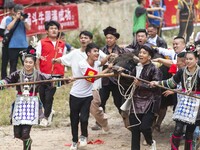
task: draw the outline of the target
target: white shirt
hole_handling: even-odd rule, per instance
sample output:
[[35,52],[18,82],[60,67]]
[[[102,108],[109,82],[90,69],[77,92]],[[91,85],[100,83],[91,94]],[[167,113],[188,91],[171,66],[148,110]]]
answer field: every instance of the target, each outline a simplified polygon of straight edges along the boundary
[[158,36],[157,35],[153,38],[148,38],[148,43],[153,44],[154,46],[158,46],[157,45],[156,41]]
[[[93,83],[88,81],[85,79],[79,79],[81,80],[76,80],[73,85],[72,90],[71,88],[70,94],[76,97],[85,97],[92,96],[93,84]],[[99,66],[100,66],[101,62],[99,61],[95,61],[94,66],[95,67],[91,67],[86,60],[87,59],[83,59],[85,60],[79,61],[78,66],[77,74],[80,78],[80,76],[84,76],[88,68],[90,68],[97,71]]]
[[195,40],[196,41],[200,40],[200,33],[199,31],[196,35]]
[[[101,88],[102,86],[102,78],[100,78],[96,80],[95,81],[93,84],[93,89],[96,90]],[[107,56],[102,50],[99,50],[99,56],[98,60],[100,61]],[[98,73],[99,72],[102,72],[103,67],[101,66],[97,68]]]
[[[79,77],[84,75],[80,74],[79,63],[79,62],[87,59],[87,54],[79,49],[75,49],[67,54],[66,54],[61,57],[61,62],[63,65],[70,66],[72,70],[72,76],[75,77]],[[88,93],[81,90],[83,90],[81,86],[79,86],[79,82],[76,82],[79,80],[75,80],[77,81],[73,82],[73,85],[71,89],[70,94],[77,97],[86,97],[87,95],[88,94],[83,95],[83,93]],[[94,84],[94,88],[92,89],[99,89],[101,86],[101,79],[97,79],[93,84]],[[100,50],[99,51],[99,60],[107,56],[107,55]],[[100,67],[96,68],[97,71],[99,72],[103,69]],[[92,90],[91,91],[92,93]]]
[[7,16],[3,18],[0,25],[0,29],[5,29],[4,34],[9,32],[8,31],[7,29],[6,31],[6,19],[10,16]]
[[[159,47],[158,50],[160,55],[161,54],[164,56],[170,57],[168,58],[173,61],[174,64],[178,63],[177,62],[177,55],[174,50],[171,50]],[[185,49],[180,52],[185,52],[186,50]]]

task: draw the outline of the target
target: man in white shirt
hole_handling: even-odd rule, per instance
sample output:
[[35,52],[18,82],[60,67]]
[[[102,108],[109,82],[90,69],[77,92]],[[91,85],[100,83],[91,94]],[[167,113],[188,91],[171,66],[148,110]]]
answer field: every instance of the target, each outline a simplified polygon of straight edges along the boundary
[[[81,61],[85,61],[87,58],[86,52],[85,51],[88,44],[92,42],[93,37],[92,33],[91,33],[87,31],[82,31],[79,35],[79,39],[81,44],[81,48],[79,49],[75,49],[69,53],[59,58],[53,60],[53,63],[62,63],[63,65],[70,66],[72,69],[72,73],[73,77],[78,77],[83,75],[80,72],[79,64]],[[86,81],[76,80],[74,82],[70,92],[70,102],[74,103],[76,100],[77,99],[85,99],[85,101],[90,103],[91,102],[93,98],[92,93],[92,88],[87,86],[88,84],[89,83],[85,84]],[[73,117],[72,106],[71,104],[70,107],[70,118],[72,123],[72,131],[73,137],[72,141],[73,141],[71,148],[71,150],[75,150],[77,149],[78,135],[77,124],[77,120]],[[86,118],[85,117],[81,115],[79,121],[80,119],[80,121],[82,125],[83,122],[83,126],[81,125],[81,129],[82,133],[79,140],[82,143],[79,145],[85,145],[85,141],[87,138],[87,132],[86,128],[87,126],[83,120],[82,118]],[[99,55],[103,55],[100,57],[106,57],[106,55],[101,51],[99,51]],[[87,119],[87,112],[83,114],[85,114]],[[97,84],[98,86],[95,88],[99,88],[98,82]],[[107,122],[107,119],[104,120]],[[75,124],[74,127],[73,124],[74,124]]]
[[[92,93],[93,95],[92,90],[97,86],[93,87],[93,86],[90,82],[95,80],[91,79],[86,80],[84,79],[80,79],[82,80],[78,80],[74,81],[73,85],[70,92],[70,116],[73,139],[72,140],[73,142],[71,147],[70,150],[77,150],[78,136],[78,124],[80,119],[81,129],[81,135],[79,139],[80,145],[81,146],[86,146],[87,144],[88,130],[87,132],[88,121],[90,109],[90,105],[93,98]],[[62,57],[56,59],[52,61],[55,63],[61,63],[72,67],[72,71],[73,77],[77,77],[85,75],[92,74],[94,75],[98,73],[98,67],[102,64],[98,61],[94,61],[94,60],[98,60],[99,55],[99,51],[95,45],[95,44],[90,42],[92,42],[92,35],[90,32],[86,31],[82,31],[79,36],[81,44],[81,48],[79,49],[74,50]],[[93,49],[95,49],[93,53],[92,54]],[[110,57],[106,57],[107,60]],[[97,88],[99,87],[98,85]]]
[[173,64],[176,64],[177,60],[177,54],[182,53],[180,52],[185,52],[186,44],[185,39],[182,37],[175,37],[173,41],[173,50],[171,49],[167,49],[158,47],[157,49],[159,54],[161,54],[166,57],[169,57],[169,59],[157,58],[152,60],[152,61],[161,63],[166,66],[169,67]]

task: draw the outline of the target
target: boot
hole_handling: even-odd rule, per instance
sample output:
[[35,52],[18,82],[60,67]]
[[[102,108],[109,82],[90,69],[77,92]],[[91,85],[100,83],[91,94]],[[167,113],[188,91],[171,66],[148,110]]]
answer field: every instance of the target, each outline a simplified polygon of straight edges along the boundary
[[31,150],[32,139],[30,138],[28,139],[23,141],[23,148],[24,146],[23,150]]
[[171,146],[171,150],[178,150],[179,148],[181,137],[182,136],[175,136],[173,134],[170,140]]
[[192,140],[185,140],[185,145],[184,150],[192,150]]

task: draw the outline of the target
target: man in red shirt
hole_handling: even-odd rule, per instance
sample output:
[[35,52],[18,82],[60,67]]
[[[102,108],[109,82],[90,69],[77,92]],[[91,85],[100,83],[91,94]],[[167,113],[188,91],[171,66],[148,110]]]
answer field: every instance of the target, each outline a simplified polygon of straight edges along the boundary
[[[50,21],[45,23],[45,29],[47,33],[47,37],[43,39],[41,39],[38,43],[36,50],[38,58],[36,62],[36,68],[42,72],[48,74],[52,75],[52,77],[61,78],[64,76],[64,66],[60,64],[52,64],[52,59],[55,58],[53,59],[60,57],[67,52],[66,51],[65,43],[57,38],[59,33],[60,25],[58,22],[52,20]],[[47,126],[51,124],[53,112],[52,109],[53,99],[54,93],[55,95],[56,88],[51,88],[44,85],[41,85],[39,90],[40,98],[43,104],[44,110],[44,118],[41,120],[40,125],[45,126]]]

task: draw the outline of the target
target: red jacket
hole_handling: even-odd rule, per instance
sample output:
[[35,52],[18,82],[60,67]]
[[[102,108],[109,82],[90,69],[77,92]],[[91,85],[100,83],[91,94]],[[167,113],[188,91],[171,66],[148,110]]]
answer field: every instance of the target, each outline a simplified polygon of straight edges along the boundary
[[[57,58],[62,56],[64,51],[65,46],[64,42],[60,41],[56,41],[60,43],[58,43],[57,49],[55,49],[53,44],[52,43],[49,39],[48,37],[41,40],[41,56],[46,60],[40,59],[40,71],[43,73],[55,75],[64,75],[64,66],[60,64],[52,64],[52,59],[56,57]],[[53,67],[53,72],[52,70]]]

